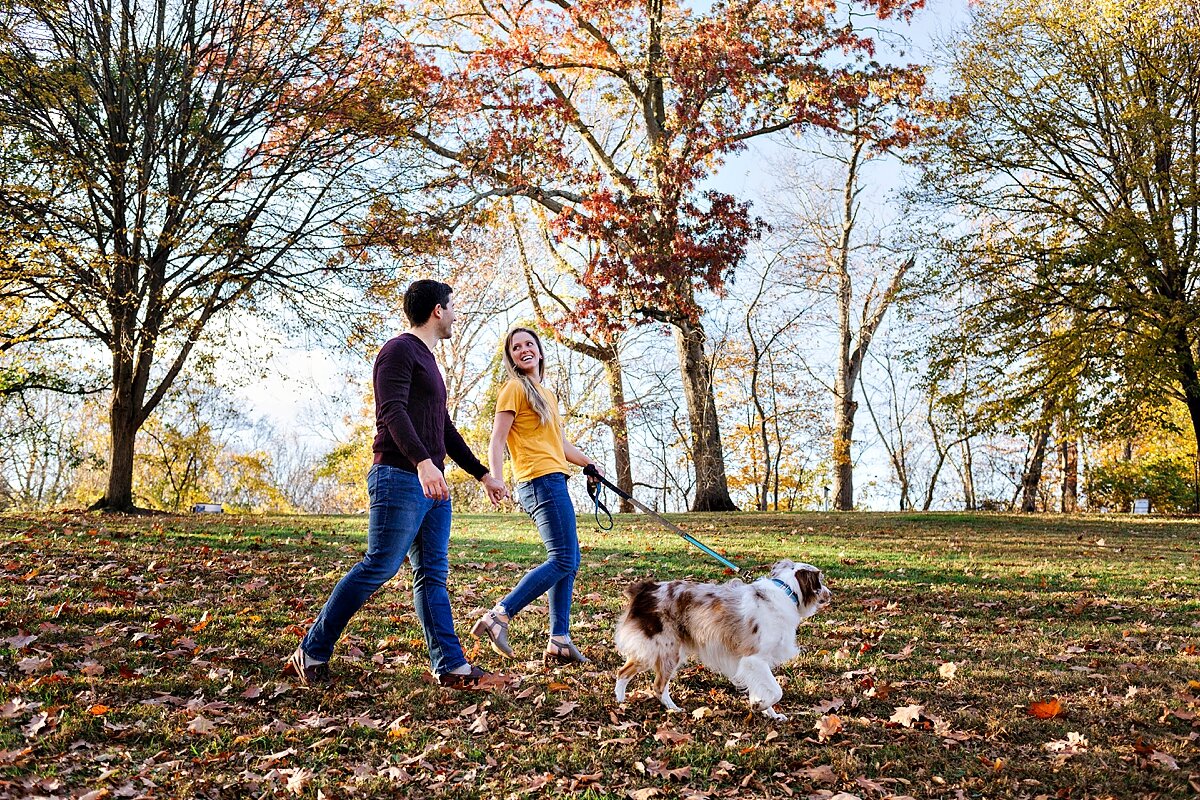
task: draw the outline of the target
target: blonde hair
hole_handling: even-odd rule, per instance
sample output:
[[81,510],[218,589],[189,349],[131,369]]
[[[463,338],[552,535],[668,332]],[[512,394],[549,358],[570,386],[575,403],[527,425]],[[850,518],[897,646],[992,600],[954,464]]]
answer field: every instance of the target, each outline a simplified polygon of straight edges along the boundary
[[503,351],[504,366],[509,376],[520,383],[528,402],[540,419],[542,424],[549,424],[553,419],[553,412],[549,404],[532,379],[518,368],[511,354],[511,343],[514,336],[518,333],[526,333],[532,337],[537,346],[539,357],[537,367],[539,380],[544,378],[545,360],[543,347],[540,339],[534,330],[524,327],[515,327],[509,331],[504,340]]

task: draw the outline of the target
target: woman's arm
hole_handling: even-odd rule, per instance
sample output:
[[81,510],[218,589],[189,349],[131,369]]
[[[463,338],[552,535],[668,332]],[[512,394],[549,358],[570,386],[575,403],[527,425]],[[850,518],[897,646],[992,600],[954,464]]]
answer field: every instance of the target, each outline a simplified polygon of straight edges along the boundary
[[515,413],[511,411],[500,411],[495,414],[492,434],[489,449],[489,462],[491,473],[497,480],[503,481],[504,447],[515,418]]
[[567,461],[578,466],[585,467],[590,464],[595,463],[588,457],[564,436],[563,441],[564,453]]

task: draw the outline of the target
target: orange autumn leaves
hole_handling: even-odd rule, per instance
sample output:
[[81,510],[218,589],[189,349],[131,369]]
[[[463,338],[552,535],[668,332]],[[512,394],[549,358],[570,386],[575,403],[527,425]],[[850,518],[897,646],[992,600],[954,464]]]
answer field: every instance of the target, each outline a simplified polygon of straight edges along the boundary
[[1051,700],[1031,702],[1027,709],[1029,715],[1042,720],[1047,720],[1063,716],[1065,710],[1064,706],[1058,698],[1051,698]]

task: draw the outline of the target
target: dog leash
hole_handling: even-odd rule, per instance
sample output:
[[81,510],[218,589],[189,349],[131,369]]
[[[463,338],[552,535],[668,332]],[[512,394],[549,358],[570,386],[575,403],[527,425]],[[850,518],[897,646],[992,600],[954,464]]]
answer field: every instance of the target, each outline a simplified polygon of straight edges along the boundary
[[[667,520],[655,511],[640,502],[630,494],[624,491],[603,477],[593,465],[589,464],[583,470],[588,479],[587,490],[595,505],[595,512],[597,523],[603,530],[611,530],[613,517],[600,498],[601,487],[607,487],[620,497],[629,501],[638,509],[655,519],[659,524],[680,536],[689,543],[736,573],[740,573],[742,569],[733,562],[722,556],[676,525]],[[600,522],[599,514],[602,509],[608,518],[608,526],[604,527]]]

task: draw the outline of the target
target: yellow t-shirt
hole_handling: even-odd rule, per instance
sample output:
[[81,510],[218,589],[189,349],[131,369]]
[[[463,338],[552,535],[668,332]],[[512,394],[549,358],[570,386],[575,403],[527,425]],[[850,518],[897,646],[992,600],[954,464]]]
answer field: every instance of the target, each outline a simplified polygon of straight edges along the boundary
[[554,394],[543,386],[535,386],[548,403],[552,412],[552,420],[544,424],[530,403],[520,382],[511,378],[501,387],[496,404],[497,413],[504,411],[514,412],[515,417],[506,440],[513,464],[516,481],[522,482],[556,472],[569,473],[569,468],[564,451],[562,426],[557,399]]

